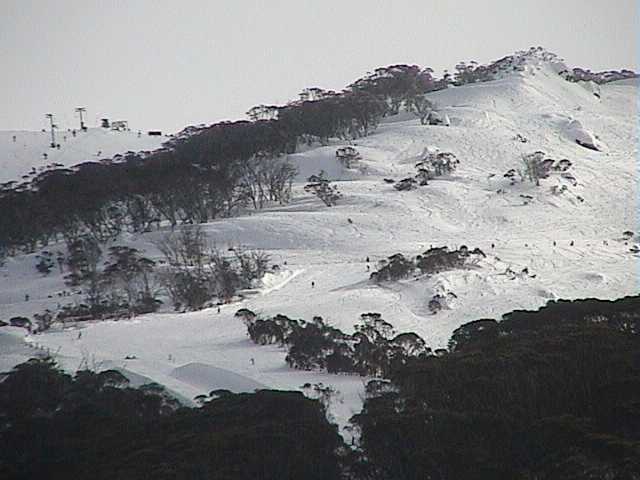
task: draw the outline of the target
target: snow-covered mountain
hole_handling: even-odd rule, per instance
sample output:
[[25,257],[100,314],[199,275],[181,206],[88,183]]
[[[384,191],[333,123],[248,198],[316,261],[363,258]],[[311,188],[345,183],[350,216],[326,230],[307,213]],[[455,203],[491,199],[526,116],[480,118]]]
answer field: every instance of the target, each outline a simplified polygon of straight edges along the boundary
[[49,167],[70,167],[85,162],[111,158],[118,154],[123,154],[129,151],[135,152],[156,150],[168,138],[161,136],[150,136],[144,133],[129,131],[119,131],[102,128],[90,128],[86,131],[78,130],[61,130],[55,132],[56,143],[60,148],[51,148],[51,135],[49,131],[0,131],[0,183],[11,181],[21,181],[31,174],[38,173]]
[[[117,367],[148,377],[189,398],[231,384],[241,389],[261,385],[282,389],[300,389],[303,384],[322,382],[340,392],[331,412],[341,425],[360,408],[364,382],[362,378],[289,370],[284,361],[285,351],[274,346],[256,346],[247,339],[246,328],[233,314],[241,307],[266,315],[282,313],[294,319],[321,316],[330,324],[350,333],[361,312],[378,312],[399,331],[412,331],[421,335],[432,348],[444,347],[452,331],[463,323],[481,318],[496,318],[513,309],[542,307],[549,299],[590,297],[615,298],[638,292],[634,239],[622,233],[637,230],[638,80],[628,79],[598,86],[564,81],[553,62],[533,61],[495,81],[445,89],[428,95],[451,126],[424,126],[409,113],[387,118],[375,133],[354,143],[362,158],[355,168],[345,169],[334,154],[342,144],[312,148],[289,157],[300,169],[292,203],[246,215],[218,220],[202,226],[219,247],[238,245],[267,251],[281,272],[266,276],[262,288],[240,302],[192,313],[155,313],[129,321],[84,323],[81,330],[57,327],[44,334],[24,338],[29,345],[52,351],[66,368],[73,369],[83,362],[98,367]],[[57,293],[67,289],[59,275],[38,276],[34,254],[9,258],[0,272],[0,312],[3,319],[55,309],[62,300]],[[399,252],[412,257],[433,246],[461,247],[479,248],[487,255],[473,268],[378,285],[368,279],[377,261]],[[51,154],[48,160],[68,165],[87,159],[83,156],[156,148],[160,141],[137,134],[91,130]],[[45,133],[20,134],[13,144],[10,132],[0,134],[0,143],[9,168],[1,170],[4,180],[15,179],[40,163],[49,143]],[[437,178],[413,191],[397,191],[385,178],[399,180],[411,175],[425,150],[451,152],[461,161],[454,174]],[[513,182],[503,174],[523,168],[522,155],[537,151],[554,160],[569,159],[569,171],[555,171],[539,183]],[[303,190],[306,178],[322,169],[336,182],[344,198],[331,208]],[[163,232],[123,237],[118,243],[132,245],[152,256],[159,255],[153,243]],[[433,315],[427,305],[437,293],[454,293],[448,307]],[[3,328],[12,335],[23,335],[23,329]]]

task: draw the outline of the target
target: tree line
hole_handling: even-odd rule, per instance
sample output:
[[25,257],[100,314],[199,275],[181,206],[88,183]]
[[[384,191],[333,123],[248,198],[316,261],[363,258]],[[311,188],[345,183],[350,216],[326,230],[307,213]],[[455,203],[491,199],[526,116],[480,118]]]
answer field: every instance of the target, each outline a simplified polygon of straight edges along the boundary
[[248,111],[249,121],[223,122],[204,127],[188,127],[176,135],[157,151],[137,153],[129,152],[101,162],[88,161],[71,168],[52,168],[29,175],[25,181],[0,183],[0,253],[6,255],[21,250],[30,252],[62,238],[69,243],[82,234],[88,234],[100,241],[114,237],[123,231],[144,232],[165,222],[171,225],[203,223],[216,218],[232,215],[242,208],[260,209],[271,202],[287,202],[291,195],[291,184],[297,170],[287,160],[287,155],[296,152],[301,145],[326,144],[332,139],[351,140],[372,133],[383,117],[397,113],[402,109],[415,112],[423,120],[434,107],[423,95],[449,86],[491,80],[497,72],[531,52],[520,52],[488,66],[480,66],[472,62],[458,64],[453,75],[447,72],[440,78],[435,77],[431,68],[400,64],[379,68],[352,83],[340,92],[311,88],[305,89],[296,100],[280,106],[258,105]]
[[310,321],[291,319],[284,315],[280,314],[270,318],[261,318],[248,309],[240,309],[236,314],[246,325],[248,335],[253,342],[260,345],[276,344],[285,347],[288,353],[285,360],[290,367],[303,370],[325,371],[329,373],[344,373],[375,377],[387,377],[393,369],[406,363],[408,358],[429,355],[433,353],[422,338],[411,332],[396,334],[392,325],[385,321],[379,313],[371,312],[362,314],[359,321],[355,326],[355,333],[351,335],[329,325],[320,317],[316,316]]
[[129,152],[104,161],[82,163],[72,168],[53,168],[34,173],[24,182],[8,182],[0,185],[0,209],[5,213],[0,220],[0,248],[6,253],[30,251],[61,239],[70,243],[85,233],[100,241],[116,237],[121,231],[146,232],[166,221],[170,225],[203,223],[216,218],[232,215],[242,208],[260,209],[271,202],[285,203],[290,199],[292,182],[297,170],[287,159],[287,155],[296,152],[300,145],[317,143],[326,144],[331,139],[347,140],[367,135],[375,129],[382,117],[396,111],[403,85],[412,85],[402,98],[409,109],[410,97],[440,87],[431,80],[431,74],[414,66],[395,66],[377,70],[377,75],[364,78],[339,93],[310,88],[300,99],[278,107],[256,106],[249,111],[250,121],[222,122],[203,128],[190,127],[181,132],[156,151],[139,153]]
[[218,479],[222,480],[303,478],[312,480],[339,479],[345,448],[335,426],[328,423],[322,403],[304,397],[300,392],[262,390],[251,394],[237,394],[218,392],[200,408],[188,408],[181,405],[157,383],[131,389],[128,380],[118,371],[110,370],[97,373],[85,369],[72,376],[62,372],[51,360],[34,360],[18,366],[3,376],[0,386],[0,477],[7,480],[45,478],[55,480],[72,479]]
[[640,477],[640,296],[613,301],[589,300],[551,302],[539,311],[515,311],[503,317],[502,321],[483,319],[463,325],[452,334],[447,355],[408,358],[408,363],[393,371],[385,385],[370,384],[363,411],[352,419],[361,434],[361,450],[368,460],[370,479],[476,479],[497,478],[520,479],[566,479],[603,478],[631,480]]

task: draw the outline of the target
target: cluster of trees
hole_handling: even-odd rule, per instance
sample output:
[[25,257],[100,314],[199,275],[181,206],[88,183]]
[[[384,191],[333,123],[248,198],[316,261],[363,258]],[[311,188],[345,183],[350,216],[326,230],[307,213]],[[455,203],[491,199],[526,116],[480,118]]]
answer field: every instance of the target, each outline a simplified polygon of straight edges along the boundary
[[269,267],[269,256],[261,251],[245,251],[239,247],[230,249],[232,254],[227,256],[209,243],[204,233],[197,225],[191,228],[183,228],[180,232],[167,235],[157,244],[165,259],[165,264],[159,271],[159,280],[169,295],[176,310],[197,310],[205,307],[214,299],[226,303],[234,297],[238,290],[251,288],[254,281],[263,277]]
[[451,250],[447,247],[433,247],[412,259],[406,257],[399,253],[393,255],[379,262],[378,270],[371,273],[370,278],[376,282],[382,282],[393,281],[408,277],[417,272],[428,275],[445,271],[466,268],[478,261],[480,257],[484,258],[487,256],[478,248],[471,250],[464,245],[455,250]]
[[345,373],[377,377],[387,377],[393,369],[405,364],[409,358],[430,355],[432,350],[427,347],[423,339],[414,333],[406,333],[396,334],[391,324],[385,321],[379,313],[366,313],[361,315],[360,322],[355,325],[355,334],[349,335],[326,324],[321,317],[314,317],[311,322],[291,319],[283,315],[262,319],[248,309],[241,309],[235,314],[246,324],[249,337],[258,345],[276,344],[287,347],[286,361],[290,367],[298,369],[326,371],[330,373]]
[[456,67],[453,83],[457,85],[489,81],[495,79],[499,74],[517,71],[523,71],[526,63],[532,60],[535,62],[549,62],[554,63],[563,61],[557,55],[544,49],[543,47],[538,46],[536,47],[531,47],[527,50],[518,51],[513,54],[502,58],[487,65],[480,65],[475,62],[460,62]]
[[488,65],[481,65],[474,61],[462,62],[456,64],[453,79],[453,84],[459,86],[467,84],[489,81],[494,79],[497,72],[494,64]]
[[462,62],[458,63],[455,67],[455,72],[450,80],[453,84],[458,86],[489,81],[494,80],[499,73],[515,71],[521,71],[526,61],[531,58],[536,58],[545,61],[553,61],[557,59],[556,55],[547,51],[541,47],[531,47],[528,51],[519,51],[511,55],[502,58],[487,65],[478,64],[476,61]]
[[588,69],[574,68],[569,72],[567,71],[562,73],[567,80],[572,82],[585,81],[592,81],[598,84],[603,84],[619,80],[633,78],[637,78],[638,74],[630,70],[623,69],[619,71],[613,70],[594,72]]
[[335,426],[328,423],[322,403],[304,397],[301,393],[262,390],[252,394],[225,394],[209,401],[201,408],[183,408],[160,385],[152,384],[133,389],[122,374],[113,370],[100,372],[79,371],[72,377],[62,372],[49,360],[31,360],[4,374],[0,386],[0,478],[11,480],[45,478],[54,480],[73,479],[200,479],[239,480],[299,478],[323,480],[340,479],[345,448]]
[[413,190],[419,186],[424,186],[437,177],[449,174],[456,170],[460,162],[454,154],[450,152],[437,152],[425,150],[416,164],[416,175],[405,178],[394,184],[394,188],[399,191]]
[[[105,255],[102,245],[92,237],[84,235],[69,243],[68,256],[58,254],[57,259],[61,273],[67,271],[64,278],[67,286],[80,289],[83,296],[83,303],[65,305],[56,312],[47,311],[34,315],[37,332],[48,329],[55,320],[63,321],[72,320],[76,321],[100,318],[121,318],[156,311],[162,302],[158,298],[158,291],[154,274],[155,262],[143,256],[141,252],[134,248],[117,245],[109,247]],[[44,274],[48,274],[53,266],[51,252],[43,252],[35,268]]]
[[440,176],[452,173],[456,169],[460,162],[454,154],[450,152],[436,152],[426,151],[423,154],[419,162],[415,165],[417,172],[416,178],[420,185],[427,185],[428,181]]
[[371,479],[424,479],[538,478],[543,479],[590,478],[635,479],[640,477],[640,336],[640,296],[615,301],[586,300],[553,302],[536,312],[515,311],[505,316],[501,322],[481,320],[464,325],[455,331],[450,341],[450,352],[441,356],[411,358],[407,364],[391,372],[391,382],[382,388],[377,384],[372,384],[362,412],[352,419],[361,431],[361,449],[370,462]]
[[518,178],[523,182],[528,181],[537,185],[535,186],[540,186],[540,180],[549,178],[554,173],[559,174],[561,178],[566,180],[573,184],[576,184],[576,179],[569,171],[572,165],[571,161],[567,159],[556,160],[549,158],[543,151],[538,151],[526,154],[521,157],[523,165],[522,169],[509,169],[502,177],[509,179],[513,186]]
[[162,303],[162,295],[167,294],[176,310],[196,310],[213,305],[214,299],[219,303],[230,301],[239,290],[253,288],[255,280],[262,278],[269,268],[269,256],[261,251],[246,251],[239,247],[230,249],[230,254],[226,255],[210,244],[198,225],[165,235],[155,244],[165,258],[158,263],[144,256],[135,248],[119,245],[111,246],[107,250],[91,236],[83,235],[70,244],[67,257],[59,257],[60,267],[66,271],[65,282],[70,287],[79,289],[83,296],[83,303],[63,305],[57,312],[46,311],[33,317],[37,331],[47,330],[54,321],[78,321],[111,318],[125,318],[156,311]]
[[445,89],[449,86],[448,76],[441,79],[434,78],[432,68],[422,68],[416,65],[397,64],[377,69],[373,72],[357,80],[348,87],[352,91],[367,93],[383,100],[385,107],[385,115],[393,115],[398,113],[402,107],[407,111],[416,111],[424,109],[425,105],[424,95],[429,92]]
[[[488,81],[493,80],[501,73],[506,73],[516,71],[523,71],[527,61],[559,63],[564,61],[555,54],[537,45],[526,50],[518,51],[513,54],[502,58],[487,65],[481,65],[474,61],[466,62],[461,62],[455,66],[453,77],[446,72],[444,78],[454,85],[461,85]],[[565,70],[558,72],[565,80],[573,82],[582,81],[593,81],[600,84],[627,78],[634,78],[639,75],[630,70],[593,72],[580,68],[574,68],[570,71]]]

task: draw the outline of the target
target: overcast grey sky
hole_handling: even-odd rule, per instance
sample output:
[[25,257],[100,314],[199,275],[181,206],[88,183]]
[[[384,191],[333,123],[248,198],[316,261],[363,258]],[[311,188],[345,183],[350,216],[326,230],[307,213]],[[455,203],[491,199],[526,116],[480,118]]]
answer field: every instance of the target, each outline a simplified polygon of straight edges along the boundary
[[127,119],[133,129],[161,129],[172,133],[187,125],[241,118],[249,107],[262,103],[285,103],[305,87],[316,86],[338,90],[374,67],[395,63],[414,63],[440,71],[466,59],[486,62],[534,45],[541,45],[563,57],[571,65],[594,69],[638,68],[638,0],[263,0],[171,0],[0,0],[0,129],[39,129],[46,125],[44,113],[55,113],[61,128],[78,124],[72,108],[86,105],[89,124],[94,125],[98,118]]

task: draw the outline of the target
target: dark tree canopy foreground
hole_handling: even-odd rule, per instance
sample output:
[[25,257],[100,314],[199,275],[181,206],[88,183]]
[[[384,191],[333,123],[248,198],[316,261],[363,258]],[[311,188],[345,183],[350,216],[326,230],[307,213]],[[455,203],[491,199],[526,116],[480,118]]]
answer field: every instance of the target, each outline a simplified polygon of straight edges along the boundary
[[370,395],[361,414],[353,419],[362,431],[362,448],[377,479],[585,479],[640,479],[640,307],[640,297],[630,297],[613,302],[596,300],[553,302],[536,312],[515,311],[505,316],[503,321],[480,320],[466,324],[455,331],[450,342],[450,353],[440,356],[413,358],[392,374],[389,387]]
[[8,480],[29,479],[185,479],[273,479],[338,479],[340,472],[338,450],[343,446],[335,427],[327,422],[322,404],[306,398],[300,393],[264,390],[251,394],[226,393],[198,408],[183,408],[158,385],[153,384],[136,389],[128,388],[126,379],[116,370],[97,373],[82,371],[72,377],[59,371],[51,361],[32,360],[17,367],[0,382],[0,478]]

